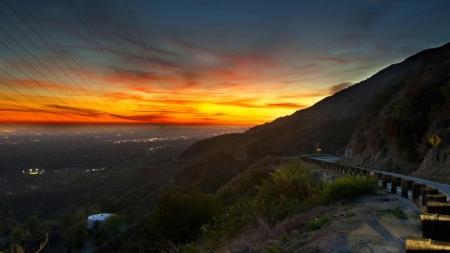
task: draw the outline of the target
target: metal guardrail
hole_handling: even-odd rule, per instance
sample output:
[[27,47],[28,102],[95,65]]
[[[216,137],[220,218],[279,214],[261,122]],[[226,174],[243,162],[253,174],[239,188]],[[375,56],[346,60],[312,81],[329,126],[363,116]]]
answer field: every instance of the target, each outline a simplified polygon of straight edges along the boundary
[[[324,168],[335,170],[348,175],[363,177],[373,177],[378,180],[381,180],[381,185],[386,190],[389,181],[391,185],[390,192],[393,194],[397,193],[397,186],[401,186],[401,197],[408,198],[408,192],[411,191],[411,200],[421,208],[422,212],[421,219],[422,237],[407,237],[405,247],[407,252],[450,252],[450,235],[449,231],[450,225],[450,203],[448,203],[448,196],[439,191],[439,189],[428,186],[425,184],[404,178],[399,175],[391,175],[390,173],[381,171],[372,171],[367,169],[336,163],[314,159],[312,157],[320,157],[325,155],[317,154],[303,155],[302,159],[307,162],[313,163]],[[327,155],[330,156],[337,156],[335,155]]]
[[343,155],[337,154],[304,154],[306,155],[301,155],[301,157],[328,157],[326,156],[331,157],[340,157]]

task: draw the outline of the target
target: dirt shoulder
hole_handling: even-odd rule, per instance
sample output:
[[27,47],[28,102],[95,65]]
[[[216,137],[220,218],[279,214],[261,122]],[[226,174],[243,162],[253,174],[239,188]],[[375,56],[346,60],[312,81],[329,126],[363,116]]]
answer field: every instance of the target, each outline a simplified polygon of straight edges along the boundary
[[412,202],[397,195],[392,195],[380,190],[379,196],[373,196],[361,197],[355,200],[336,206],[336,210],[329,213],[333,218],[326,226],[318,230],[305,235],[304,238],[294,238],[290,241],[283,243],[281,247],[287,251],[296,252],[405,252],[405,239],[409,236],[420,236],[420,209],[416,206]]
[[[387,252],[406,252],[405,247],[405,239],[409,236],[421,236],[420,217],[420,208],[408,199],[403,198],[398,194],[391,194],[384,190],[379,190],[376,196],[364,196],[345,202],[338,203],[327,215],[331,216],[331,221],[322,228],[316,231],[300,235],[301,238],[290,237],[293,239],[280,244],[284,250],[292,252]],[[314,169],[320,175],[325,182],[342,176],[342,174],[315,166]]]

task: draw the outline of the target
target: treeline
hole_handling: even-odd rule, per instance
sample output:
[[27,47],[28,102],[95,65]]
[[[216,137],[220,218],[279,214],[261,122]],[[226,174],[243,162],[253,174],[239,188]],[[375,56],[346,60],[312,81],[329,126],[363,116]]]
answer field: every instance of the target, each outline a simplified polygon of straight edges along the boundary
[[[121,215],[113,215],[101,226],[94,226],[94,230],[87,230],[87,217],[85,208],[79,208],[75,214],[67,212],[63,214],[55,219],[41,220],[38,209],[23,222],[16,220],[13,209],[8,213],[8,217],[0,222],[0,234],[5,235],[0,243],[0,250],[5,250],[9,249],[14,245],[20,245],[25,249],[29,251],[33,251],[39,248],[40,242],[44,241],[48,234],[48,240],[45,252],[59,252],[74,249],[81,249],[89,238],[98,246],[100,246],[114,237],[125,231],[128,221],[126,217]],[[101,197],[99,201],[90,207],[89,214],[95,214],[103,210],[111,211],[120,209],[119,204],[115,198],[106,195]]]

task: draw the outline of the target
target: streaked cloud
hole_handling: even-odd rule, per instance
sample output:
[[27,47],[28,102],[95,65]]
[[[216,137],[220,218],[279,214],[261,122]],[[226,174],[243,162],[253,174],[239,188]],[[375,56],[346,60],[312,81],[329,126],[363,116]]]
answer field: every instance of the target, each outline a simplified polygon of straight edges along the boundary
[[329,61],[341,63],[349,63],[349,61],[337,58],[321,57],[314,57],[314,59],[318,60]]

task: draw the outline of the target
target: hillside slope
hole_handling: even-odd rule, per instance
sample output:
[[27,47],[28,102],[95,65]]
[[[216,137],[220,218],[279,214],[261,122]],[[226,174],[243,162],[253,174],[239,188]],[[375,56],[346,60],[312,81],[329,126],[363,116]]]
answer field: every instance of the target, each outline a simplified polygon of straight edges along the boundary
[[[427,50],[412,57],[420,59],[420,64],[415,70],[408,73],[395,83],[376,95],[369,105],[367,112],[359,124],[348,145],[354,148],[357,155],[353,163],[369,166],[375,166],[379,169],[392,170],[403,174],[411,173],[415,175],[431,179],[450,180],[450,160],[448,159],[450,152],[449,146],[450,138],[450,43],[439,48]],[[438,135],[442,140],[437,149],[427,141],[434,134]]]

